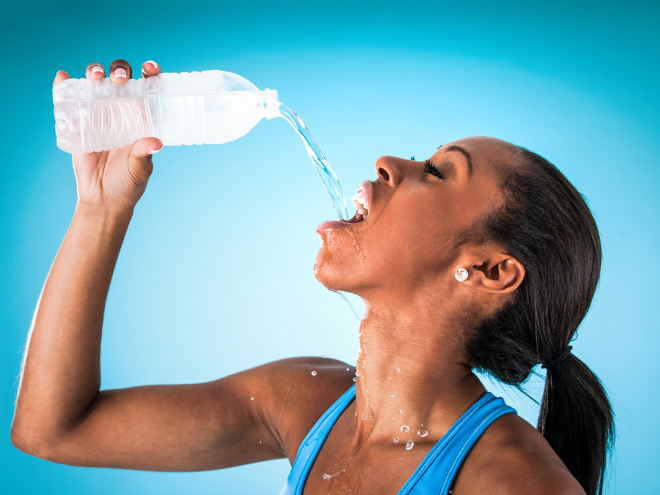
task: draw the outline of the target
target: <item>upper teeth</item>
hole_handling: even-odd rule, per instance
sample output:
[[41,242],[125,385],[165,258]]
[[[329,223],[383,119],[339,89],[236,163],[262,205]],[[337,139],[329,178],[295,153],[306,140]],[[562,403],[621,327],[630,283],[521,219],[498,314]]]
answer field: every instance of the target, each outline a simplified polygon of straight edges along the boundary
[[367,218],[368,212],[368,202],[366,197],[364,188],[362,186],[358,188],[357,193],[350,198],[356,208],[357,212]]

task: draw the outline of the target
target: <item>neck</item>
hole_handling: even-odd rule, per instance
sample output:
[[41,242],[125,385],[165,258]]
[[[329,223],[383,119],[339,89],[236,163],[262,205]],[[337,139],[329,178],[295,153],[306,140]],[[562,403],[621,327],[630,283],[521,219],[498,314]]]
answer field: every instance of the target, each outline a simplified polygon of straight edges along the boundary
[[356,396],[356,443],[363,444],[366,439],[391,444],[396,437],[403,445],[410,439],[415,442],[439,439],[486,390],[467,364],[459,331],[447,323],[438,321],[436,309],[427,313],[419,308],[409,311],[388,312],[369,306],[360,327],[360,348],[357,365]]

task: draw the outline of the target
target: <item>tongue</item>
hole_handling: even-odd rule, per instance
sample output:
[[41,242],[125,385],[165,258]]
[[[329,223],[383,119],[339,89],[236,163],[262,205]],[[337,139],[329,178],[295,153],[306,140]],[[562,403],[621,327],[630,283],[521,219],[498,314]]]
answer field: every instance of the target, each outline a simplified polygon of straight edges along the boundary
[[354,216],[354,217],[349,220],[342,220],[342,222],[347,223],[356,223],[360,222],[364,220],[364,218],[362,214],[356,212]]

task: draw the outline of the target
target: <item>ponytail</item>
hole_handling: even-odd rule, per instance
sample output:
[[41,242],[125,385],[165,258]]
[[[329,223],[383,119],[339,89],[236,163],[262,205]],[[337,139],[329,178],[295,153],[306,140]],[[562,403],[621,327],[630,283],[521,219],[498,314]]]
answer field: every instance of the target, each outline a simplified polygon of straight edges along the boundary
[[562,362],[557,365],[548,367],[538,423],[537,427],[572,474],[582,486],[588,495],[602,494],[608,451],[612,445],[614,436],[614,428],[613,415],[609,401],[601,382],[581,360],[571,354]]
[[486,372],[505,383],[519,387],[525,382],[537,364],[546,362],[547,374],[538,425],[540,431],[588,495],[602,494],[608,450],[613,446],[614,426],[611,405],[600,381],[583,362],[571,354],[568,346],[588,310],[598,283],[601,263],[601,247],[597,226],[583,197],[557,168],[539,155],[520,147],[513,147],[512,157],[517,163],[498,167],[500,174],[500,188],[505,200],[502,207],[457,237],[457,243],[498,243],[525,266],[525,277],[511,299],[492,315],[481,322],[468,335],[466,349],[471,367]]

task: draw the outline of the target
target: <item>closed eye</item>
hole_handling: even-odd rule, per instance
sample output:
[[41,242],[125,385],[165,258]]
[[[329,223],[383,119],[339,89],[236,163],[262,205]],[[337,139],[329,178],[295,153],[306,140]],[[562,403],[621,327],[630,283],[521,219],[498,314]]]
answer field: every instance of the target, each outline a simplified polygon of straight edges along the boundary
[[424,163],[424,172],[425,174],[429,174],[435,176],[444,181],[446,178],[438,168],[430,162],[430,159],[426,159]]

